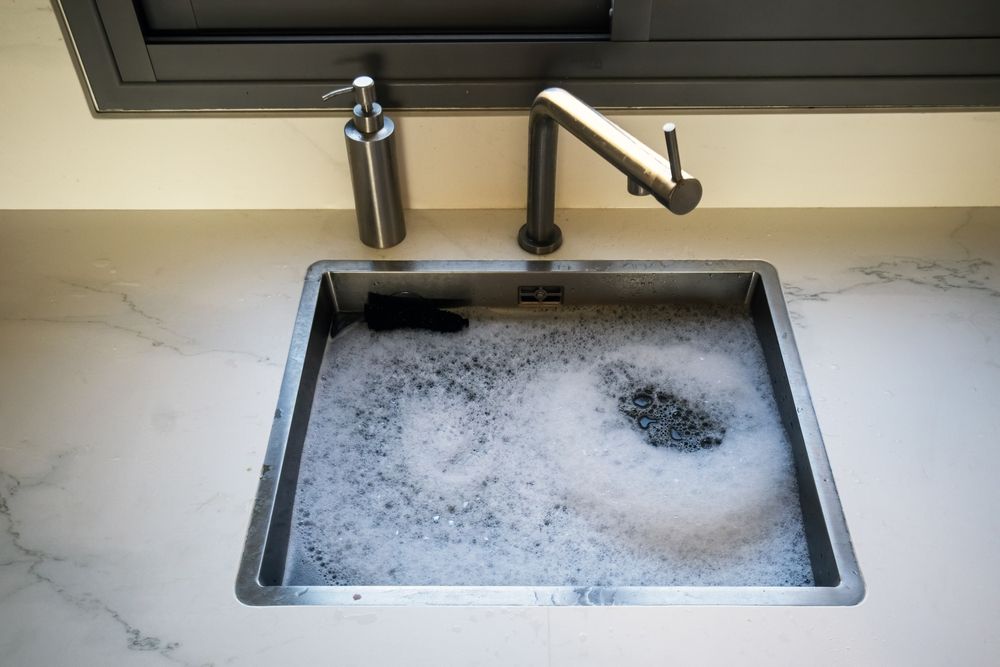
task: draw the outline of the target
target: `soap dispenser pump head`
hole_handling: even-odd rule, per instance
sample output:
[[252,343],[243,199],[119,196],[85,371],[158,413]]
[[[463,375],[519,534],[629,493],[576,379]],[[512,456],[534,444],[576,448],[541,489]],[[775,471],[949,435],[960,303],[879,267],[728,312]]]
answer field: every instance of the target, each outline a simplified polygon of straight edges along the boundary
[[351,86],[341,88],[333,90],[324,94],[321,98],[324,102],[338,95],[354,92],[356,104],[362,106],[362,112],[366,114],[370,114],[374,113],[375,95],[374,80],[369,76],[362,75],[355,78]]
[[373,78],[369,76],[363,75],[355,78],[351,86],[335,89],[323,95],[321,100],[325,101],[340,95],[353,92],[355,101],[354,112],[354,124],[361,131],[365,133],[377,132],[383,127],[381,106],[376,101],[375,84]]
[[355,96],[355,102],[362,107],[362,111],[365,115],[374,113],[376,98],[374,80],[368,76],[358,76],[353,82],[353,88]]

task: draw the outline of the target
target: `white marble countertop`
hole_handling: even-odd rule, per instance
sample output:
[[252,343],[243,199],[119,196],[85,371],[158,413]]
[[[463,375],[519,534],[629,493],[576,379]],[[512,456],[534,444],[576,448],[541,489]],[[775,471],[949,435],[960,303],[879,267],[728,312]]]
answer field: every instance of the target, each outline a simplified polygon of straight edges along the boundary
[[411,211],[405,243],[378,253],[359,244],[351,212],[0,212],[0,662],[4,665],[237,665],[398,664],[416,665],[803,664],[995,664],[1000,658],[1000,483],[1000,209],[704,211],[680,219],[655,211],[570,211],[559,216],[567,241],[554,259],[765,259],[776,265],[789,301],[797,342],[867,590],[867,599],[855,607],[467,608],[248,608],[236,602],[233,588],[305,269],[317,259],[522,259],[513,239],[521,219],[518,211]]

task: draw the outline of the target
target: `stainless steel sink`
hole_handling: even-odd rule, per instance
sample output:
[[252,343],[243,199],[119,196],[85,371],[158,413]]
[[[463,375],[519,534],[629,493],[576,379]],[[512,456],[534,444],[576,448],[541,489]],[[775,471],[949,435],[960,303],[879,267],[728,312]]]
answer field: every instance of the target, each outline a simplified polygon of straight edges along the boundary
[[[864,588],[811,402],[776,273],[770,264],[754,261],[614,261],[394,262],[324,261],[308,270],[236,586],[238,600],[249,605],[660,605],[687,604],[772,605],[853,605],[863,598]],[[368,293],[413,295],[448,308],[467,309],[474,328],[478,317],[500,319],[509,330],[612,308],[605,320],[618,326],[648,309],[666,329],[683,314],[711,322],[720,309],[745,320],[764,372],[764,399],[771,402],[787,456],[792,495],[784,498],[801,522],[801,548],[807,572],[801,581],[735,583],[723,576],[720,583],[673,583],[670,572],[656,572],[659,545],[701,535],[698,518],[668,517],[670,508],[653,508],[629,535],[653,534],[648,561],[655,566],[635,575],[579,573],[560,576],[520,574],[517,567],[493,569],[481,579],[446,567],[443,575],[392,567],[340,578],[339,569],[358,571],[341,562],[343,550],[316,557],[326,575],[302,576],[292,564],[303,552],[295,537],[309,511],[361,517],[336,523],[314,517],[305,523],[327,526],[329,540],[346,538],[369,558],[393,559],[395,547],[384,545],[384,524],[366,521],[368,511],[345,493],[333,507],[303,509],[303,484],[338,486],[346,479],[367,479],[381,462],[355,453],[334,463],[328,478],[306,480],[307,460],[317,450],[346,450],[355,446],[352,427],[337,427],[333,437],[321,434],[324,404],[339,402],[343,388],[330,389],[322,374],[336,373],[335,343],[351,331],[358,331]],[[595,408],[604,422],[618,424],[644,458],[643,445],[678,462],[685,456],[710,458],[725,448],[726,428],[721,420],[699,409],[697,401],[657,387],[640,374],[626,352],[598,368],[603,377],[628,388],[619,398],[608,393],[607,408]],[[547,395],[543,389],[529,405],[512,405],[502,426],[508,433],[530,432]],[[590,508],[629,492],[627,478],[609,480],[599,467],[586,502]],[[442,491],[442,516],[426,517],[424,541],[463,518]],[[368,383],[400,381],[384,355],[360,360],[370,368]],[[615,545],[625,535],[602,513],[597,541]],[[550,456],[543,464],[570,478],[584,461]],[[684,369],[690,360],[675,358],[700,343],[681,336],[685,343],[671,348],[673,369]],[[619,464],[613,444],[596,442],[608,466]],[[441,538],[437,544],[442,562],[455,557],[446,548],[463,540]],[[526,363],[505,365],[507,375],[532,372],[531,352]],[[537,358],[559,359],[557,342]],[[678,425],[681,418],[700,426],[690,433]],[[489,534],[462,543],[480,548]],[[722,507],[731,521],[733,513],[755,509]],[[357,443],[376,452],[388,444]],[[723,541],[719,557],[731,558]],[[392,489],[404,501],[408,490]],[[464,366],[475,375],[479,363]],[[343,474],[349,464],[357,475]]]

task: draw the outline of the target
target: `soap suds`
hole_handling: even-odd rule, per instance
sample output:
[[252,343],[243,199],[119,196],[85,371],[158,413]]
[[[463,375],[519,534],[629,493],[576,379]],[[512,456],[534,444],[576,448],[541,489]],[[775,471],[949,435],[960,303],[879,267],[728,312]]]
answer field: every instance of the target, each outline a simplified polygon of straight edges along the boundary
[[352,325],[328,342],[302,458],[285,579],[285,585],[557,585],[588,586],[690,585],[783,586],[813,584],[789,444],[776,409],[762,353],[749,317],[737,308],[654,307],[570,308],[548,311],[468,309],[469,329],[450,335],[421,331],[370,332],[362,324]]

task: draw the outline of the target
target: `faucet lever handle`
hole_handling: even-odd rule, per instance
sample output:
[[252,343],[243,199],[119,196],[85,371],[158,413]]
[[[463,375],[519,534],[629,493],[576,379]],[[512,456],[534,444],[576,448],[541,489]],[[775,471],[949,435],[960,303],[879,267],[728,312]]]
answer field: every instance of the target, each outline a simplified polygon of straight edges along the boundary
[[679,149],[676,136],[676,125],[671,122],[667,122],[663,127],[666,143],[667,153],[672,179],[675,183],[681,183],[684,179],[683,173],[681,167]]

